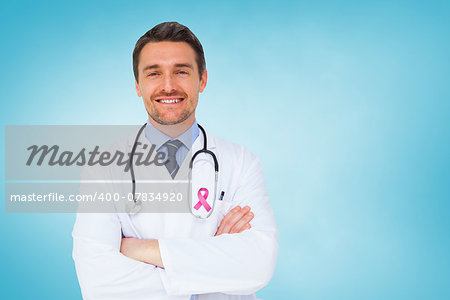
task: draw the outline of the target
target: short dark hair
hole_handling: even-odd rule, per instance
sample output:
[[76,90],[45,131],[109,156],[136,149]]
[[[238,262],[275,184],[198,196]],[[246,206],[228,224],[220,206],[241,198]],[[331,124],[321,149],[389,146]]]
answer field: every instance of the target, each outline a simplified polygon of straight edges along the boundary
[[157,25],[148,31],[142,36],[139,39],[136,43],[133,53],[133,70],[136,81],[138,81],[138,69],[140,53],[145,45],[151,42],[160,42],[164,41],[179,42],[185,42],[192,47],[196,55],[196,59],[200,77],[202,75],[206,67],[206,65],[203,48],[197,37],[191,32],[189,28],[176,22],[165,22]]

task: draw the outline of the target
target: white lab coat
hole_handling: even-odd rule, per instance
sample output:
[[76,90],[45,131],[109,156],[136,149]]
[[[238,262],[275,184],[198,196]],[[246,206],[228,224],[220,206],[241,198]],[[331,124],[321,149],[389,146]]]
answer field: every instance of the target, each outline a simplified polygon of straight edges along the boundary
[[[216,154],[220,168],[218,191],[227,191],[223,201],[217,201],[212,215],[206,220],[197,219],[190,213],[143,213],[131,216],[125,213],[78,213],[73,232],[73,256],[82,293],[84,299],[190,299],[192,294],[196,295],[194,299],[255,299],[254,293],[269,283],[274,271],[278,250],[278,233],[274,216],[266,190],[261,163],[247,148],[224,141],[207,133],[208,141],[208,149]],[[134,237],[148,239],[158,239],[164,269],[130,259],[120,253],[122,233],[126,237]],[[252,228],[237,234],[225,234],[213,237],[225,213],[238,205],[242,206],[249,205],[254,213],[254,218],[251,222]],[[192,153],[202,148],[203,137],[201,133],[192,146]],[[129,153],[133,143],[132,139],[125,143]],[[136,179],[139,175],[140,170],[136,170]],[[187,158],[182,167],[186,167]]]

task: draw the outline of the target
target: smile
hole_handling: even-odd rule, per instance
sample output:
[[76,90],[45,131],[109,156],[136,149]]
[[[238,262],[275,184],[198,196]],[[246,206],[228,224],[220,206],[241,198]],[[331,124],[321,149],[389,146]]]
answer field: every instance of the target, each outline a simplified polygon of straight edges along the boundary
[[184,98],[180,98],[176,99],[163,99],[155,100],[160,103],[171,104],[178,103],[184,100]]

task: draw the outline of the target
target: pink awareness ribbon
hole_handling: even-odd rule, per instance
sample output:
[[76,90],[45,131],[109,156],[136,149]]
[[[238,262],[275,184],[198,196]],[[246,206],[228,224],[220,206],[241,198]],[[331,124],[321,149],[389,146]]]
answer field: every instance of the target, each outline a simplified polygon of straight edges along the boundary
[[[193,207],[197,210],[203,205],[207,211],[208,212],[212,209],[206,201],[207,198],[209,194],[209,191],[205,188],[200,188],[198,192],[198,194],[199,202]],[[204,192],[203,196],[202,193],[200,192]]]

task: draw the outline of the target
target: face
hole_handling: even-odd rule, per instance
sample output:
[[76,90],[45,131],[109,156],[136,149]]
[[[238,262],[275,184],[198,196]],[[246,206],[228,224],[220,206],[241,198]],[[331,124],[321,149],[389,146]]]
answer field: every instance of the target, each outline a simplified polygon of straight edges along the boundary
[[199,93],[203,92],[206,85],[207,77],[206,69],[201,77],[199,76],[195,53],[189,44],[182,42],[165,42],[152,42],[145,45],[140,54],[138,69],[138,82],[135,83],[138,96],[143,98],[146,109],[150,120],[162,125],[173,125],[182,123],[187,124],[192,124],[195,118],[195,111],[198,101]]

